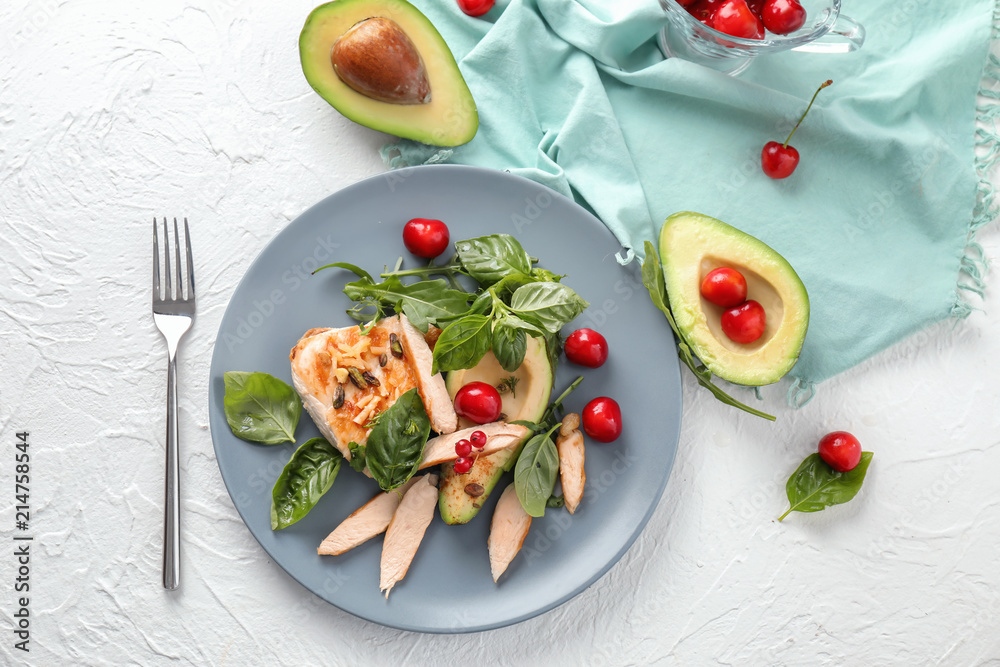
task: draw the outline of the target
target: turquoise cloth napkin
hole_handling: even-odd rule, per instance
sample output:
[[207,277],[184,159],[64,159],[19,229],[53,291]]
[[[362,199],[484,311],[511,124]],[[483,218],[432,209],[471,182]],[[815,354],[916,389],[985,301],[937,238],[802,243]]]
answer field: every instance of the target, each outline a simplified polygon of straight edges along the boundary
[[[463,16],[454,0],[412,0],[433,21],[452,48],[476,100],[481,122],[477,137],[467,145],[448,151],[404,140],[383,150],[392,167],[446,161],[510,170],[571,196],[598,215],[627,249],[640,256],[644,240],[654,240],[665,216],[688,209],[715,216],[765,241],[791,261],[810,292],[812,312],[810,329],[788,393],[793,403],[809,399],[814,384],[835,375],[933,322],[970,313],[967,292],[982,292],[982,259],[971,233],[992,218],[992,192],[975,167],[977,99],[994,23],[994,0],[907,3],[847,1],[842,9],[867,27],[867,44],[853,54],[825,55],[788,52],[761,57],[738,79],[678,59],[663,60],[654,38],[666,20],[656,0],[515,0],[499,3],[483,20]],[[785,181],[772,181],[760,171],[760,152],[765,141],[785,139],[818,84],[833,78],[791,143],[802,153],[798,171]],[[992,147],[996,137],[984,132],[978,142]]]

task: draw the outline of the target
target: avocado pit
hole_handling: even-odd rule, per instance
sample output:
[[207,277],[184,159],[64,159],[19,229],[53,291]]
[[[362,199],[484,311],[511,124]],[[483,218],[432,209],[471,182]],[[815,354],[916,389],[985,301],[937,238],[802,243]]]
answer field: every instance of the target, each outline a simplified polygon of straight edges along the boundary
[[335,72],[342,82],[357,92],[372,99],[392,104],[405,105],[421,105],[431,102],[431,89],[425,66],[419,52],[413,42],[395,21],[382,17],[372,17],[358,22],[337,39],[331,50],[331,61]]

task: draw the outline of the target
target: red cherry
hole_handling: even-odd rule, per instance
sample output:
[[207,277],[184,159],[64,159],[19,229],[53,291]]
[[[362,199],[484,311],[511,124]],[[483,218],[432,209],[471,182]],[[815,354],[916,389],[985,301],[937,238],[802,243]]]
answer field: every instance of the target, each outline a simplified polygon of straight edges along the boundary
[[458,7],[466,14],[473,17],[478,17],[490,11],[495,4],[495,0],[458,0]]
[[622,417],[620,408],[617,402],[608,397],[600,397],[592,400],[584,407],[581,417],[583,427],[588,436],[597,441],[606,443],[616,440],[622,432]]
[[677,0],[678,4],[682,5],[681,6],[686,8],[700,1],[701,0]]
[[762,18],[762,13],[765,0],[747,0],[748,6],[752,13],[759,18]]
[[475,447],[480,451],[484,448],[487,443],[487,438],[486,434],[482,431],[476,431],[473,432],[470,436],[469,440],[471,441],[470,444]]
[[608,345],[606,339],[599,333],[588,328],[583,328],[575,331],[566,339],[564,348],[568,360],[575,364],[592,368],[597,368],[604,364],[608,356]]
[[850,433],[843,431],[836,431],[823,436],[819,443],[818,452],[821,458],[837,472],[848,472],[854,469],[858,464],[862,454],[862,450],[859,440]]
[[775,141],[767,142],[762,151],[762,168],[765,174],[773,179],[781,179],[786,178],[792,174],[798,165],[800,157],[798,151],[794,147],[781,144]]
[[764,27],[761,21],[750,9],[745,0],[727,0],[719,6],[712,20],[712,25],[714,29],[732,36],[750,39],[762,39],[764,35]]
[[832,84],[832,80],[828,80],[819,86],[806,109],[782,145],[775,141],[767,142],[762,150],[761,162],[762,169],[766,175],[774,179],[781,179],[790,176],[796,168],[799,162],[799,152],[793,147],[788,145],[790,140],[808,113],[820,91]]
[[476,381],[465,385],[456,393],[454,404],[457,414],[466,418],[478,424],[484,424],[496,421],[501,413],[502,407],[501,398],[496,388],[485,382]]
[[460,457],[455,460],[453,464],[455,472],[459,474],[465,474],[469,472],[473,466],[473,460],[465,457]]
[[726,336],[735,342],[743,344],[751,343],[757,340],[763,335],[766,324],[766,317],[764,309],[757,301],[749,300],[742,304],[724,311],[721,317],[721,327]]
[[711,21],[719,7],[724,0],[696,0],[691,4],[685,6],[689,13],[700,21],[710,26]]
[[786,35],[800,29],[806,22],[806,11],[797,0],[765,0],[760,15],[765,28],[773,33],[780,35]]
[[447,248],[449,241],[449,233],[448,228],[442,221],[434,219],[415,218],[405,223],[403,231],[403,242],[408,251],[419,257],[426,258],[433,258],[438,256]]
[[706,275],[700,288],[701,294],[708,301],[716,305],[727,308],[739,305],[745,301],[747,296],[747,283],[744,276],[737,270],[726,267],[722,267],[713,270]]
[[460,439],[455,445],[455,450],[456,454],[460,457],[466,457],[470,455],[472,451],[472,443],[467,439]]

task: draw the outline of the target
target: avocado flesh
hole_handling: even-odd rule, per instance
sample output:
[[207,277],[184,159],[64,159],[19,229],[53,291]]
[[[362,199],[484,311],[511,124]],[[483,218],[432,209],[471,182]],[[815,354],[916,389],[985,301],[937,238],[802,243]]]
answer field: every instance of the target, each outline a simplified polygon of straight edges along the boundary
[[[795,365],[805,338],[809,319],[809,301],[806,289],[792,267],[781,255],[759,240],[719,220],[694,212],[680,212],[668,217],[662,226],[659,241],[659,251],[670,307],[679,330],[691,349],[712,373],[728,381],[743,385],[758,386],[777,382]],[[751,344],[739,344],[729,339],[722,330],[720,322],[724,309],[705,300],[700,293],[701,282],[709,272],[722,266],[741,271],[748,283],[748,298],[759,302],[766,312],[766,328],[761,338]]]
[[[484,381],[496,387],[503,379],[513,376],[518,379],[514,392],[507,391],[501,394],[505,421],[525,420],[534,422],[540,420],[548,405],[552,384],[552,371],[543,339],[529,337],[525,357],[520,367],[512,373],[503,370],[492,352],[488,352],[475,368],[450,372],[445,382],[452,400],[461,387],[473,381]],[[487,456],[480,456],[471,470],[463,476],[455,473],[453,463],[442,464],[439,488],[439,512],[446,524],[465,524],[473,518],[486,501],[502,475],[512,468],[525,443],[531,436],[530,432],[518,445]],[[465,492],[466,486],[473,483],[481,485],[485,491],[480,497],[472,497]],[[462,417],[459,429],[473,425]]]
[[[318,7],[311,12],[301,32],[299,45],[302,68],[306,79],[316,92],[347,118],[373,129],[437,146],[455,146],[466,143],[474,137],[478,128],[478,116],[473,98],[446,43],[428,19],[406,0],[337,0]],[[378,100],[356,91],[341,80],[334,68],[331,56],[336,41],[357,24],[371,18],[386,18],[396,23],[413,44],[423,62],[430,89],[430,100],[423,104],[397,104]]]

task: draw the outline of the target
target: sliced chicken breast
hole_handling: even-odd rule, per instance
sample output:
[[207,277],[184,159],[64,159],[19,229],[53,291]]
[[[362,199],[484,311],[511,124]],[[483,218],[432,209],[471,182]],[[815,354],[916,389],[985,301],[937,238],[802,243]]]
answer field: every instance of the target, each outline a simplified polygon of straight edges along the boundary
[[358,326],[336,329],[311,329],[300,339],[290,353],[292,382],[308,412],[321,432],[347,459],[351,458],[348,446],[352,441],[364,446],[371,430],[372,420],[396,401],[400,395],[413,388],[419,391],[435,430],[457,428],[457,417],[440,375],[430,375],[430,348],[403,315],[381,319],[366,336],[362,336]]
[[415,477],[409,480],[401,487],[385,493],[380,493],[350,515],[325,538],[316,551],[321,555],[339,555],[386,531],[397,508],[408,489],[421,478]]
[[478,430],[487,435],[487,443],[482,452],[473,451],[481,456],[485,456],[516,445],[529,431],[526,427],[519,425],[514,425],[503,422],[493,422],[493,423],[475,426],[429,439],[425,445],[423,459],[419,467],[421,469],[456,459],[455,444],[462,439],[468,439],[473,432]]
[[559,458],[560,479],[566,508],[572,515],[582,501],[586,476],[585,471],[585,448],[583,434],[579,431],[580,421],[579,415],[575,413],[568,413],[563,419],[556,441]]
[[514,483],[510,483],[504,490],[499,499],[492,518],[488,546],[491,570],[494,581],[497,582],[499,578],[506,570],[521,548],[530,528],[532,517],[525,512],[517,496]]
[[398,506],[387,529],[382,552],[380,568],[380,590],[384,591],[387,599],[392,588],[404,578],[419,546],[428,525],[433,517],[438,497],[438,475],[428,474],[417,479],[405,494]]

